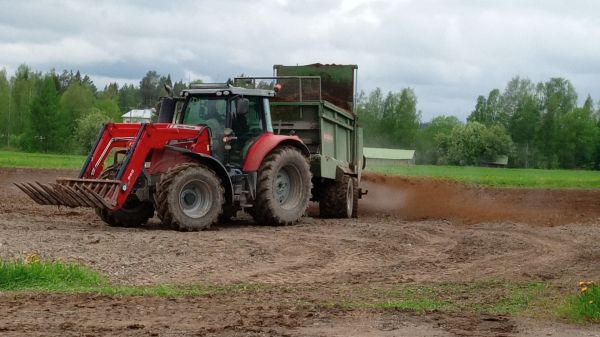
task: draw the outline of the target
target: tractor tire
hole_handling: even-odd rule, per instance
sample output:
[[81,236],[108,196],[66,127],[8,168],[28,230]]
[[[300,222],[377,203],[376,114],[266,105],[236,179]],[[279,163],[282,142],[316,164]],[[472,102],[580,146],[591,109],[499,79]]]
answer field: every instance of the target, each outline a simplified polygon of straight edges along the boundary
[[[154,214],[154,208],[152,204],[148,202],[141,202],[135,195],[131,195],[123,206],[119,210],[113,211],[106,209],[95,209],[96,214],[106,223],[110,226],[115,227],[131,227],[129,228],[139,227],[147,222]],[[114,179],[119,168],[119,163],[108,167],[100,174],[99,179]]]
[[325,218],[351,218],[354,213],[355,197],[358,198],[353,178],[343,174],[342,179],[325,183],[319,203],[320,217]]
[[158,218],[161,219],[162,224],[169,227],[173,227],[172,223],[171,214],[168,210],[166,200],[168,193],[167,187],[171,184],[173,179],[180,173],[184,170],[188,168],[198,166],[194,163],[185,163],[170,168],[167,172],[163,173],[159,182],[156,186],[155,199],[154,197],[155,202],[154,205],[156,209]]
[[220,180],[212,170],[204,166],[193,163],[186,163],[172,168],[164,174],[158,187],[156,200],[159,216],[164,223],[182,231],[196,231],[210,228],[210,226],[217,223],[222,213],[225,200],[224,189]]
[[141,202],[135,196],[131,196],[119,210],[113,211],[106,209],[96,209],[96,214],[107,224],[112,227],[128,227],[130,228],[139,227],[146,223],[154,214],[154,208],[152,204],[148,202]]
[[295,147],[283,147],[273,150],[265,159],[259,169],[257,187],[257,196],[252,209],[250,213],[258,224],[278,226],[295,224],[303,216],[308,206],[312,186],[310,169],[306,158]]

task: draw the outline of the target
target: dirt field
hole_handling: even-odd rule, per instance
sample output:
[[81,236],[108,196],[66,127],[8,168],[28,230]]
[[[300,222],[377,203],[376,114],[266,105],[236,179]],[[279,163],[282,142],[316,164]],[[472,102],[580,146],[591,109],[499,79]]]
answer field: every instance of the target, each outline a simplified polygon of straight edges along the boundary
[[581,279],[600,279],[600,206],[600,191],[579,191],[484,189],[439,181],[370,175],[366,177],[369,193],[360,204],[360,218],[350,220],[325,220],[314,218],[314,207],[299,225],[287,227],[260,227],[244,219],[199,233],[181,233],[166,229],[155,219],[144,229],[110,228],[99,221],[91,210],[37,206],[13,186],[13,182],[35,179],[45,183],[74,173],[68,171],[0,169],[0,259],[22,259],[27,252],[34,250],[47,259],[57,259],[85,264],[104,274],[115,284],[148,285],[162,283],[185,285],[204,283],[216,285],[259,284],[262,290],[187,298],[115,297],[85,294],[0,293],[0,335],[15,336],[105,336],[526,336],[600,336],[599,326],[575,326],[554,320],[490,314],[436,312],[424,314],[392,309],[345,308],[337,305],[327,306],[324,301],[368,297],[372,289],[386,289],[394,286],[443,282],[479,282],[493,280],[512,282],[544,282],[558,288],[571,289]]

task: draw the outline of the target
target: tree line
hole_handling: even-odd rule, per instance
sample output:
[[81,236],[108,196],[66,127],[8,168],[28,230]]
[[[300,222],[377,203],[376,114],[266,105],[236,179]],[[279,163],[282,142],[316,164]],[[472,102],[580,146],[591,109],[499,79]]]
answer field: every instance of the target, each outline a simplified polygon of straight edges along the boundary
[[[592,98],[588,95],[582,106],[577,106],[578,94],[569,80],[561,78],[552,78],[546,82],[534,83],[525,78],[516,77],[509,81],[504,90],[495,89],[477,98],[472,111],[464,123],[454,116],[438,116],[427,122],[423,121],[417,106],[418,100],[413,88],[405,88],[397,92],[384,93],[380,88],[358,94],[356,110],[364,128],[365,146],[416,149],[417,163],[430,164],[476,165],[492,161],[499,156],[509,156],[509,166],[535,168],[575,168],[600,169],[600,112],[595,108]],[[107,121],[120,121],[123,114],[132,109],[154,107],[161,96],[165,96],[164,84],[171,85],[177,93],[188,86],[181,80],[174,83],[169,75],[163,76],[152,70],[148,71],[137,85],[111,83],[99,90],[88,76],[76,71],[49,72],[43,73],[34,71],[26,65],[21,65],[10,77],[4,69],[0,71],[0,147],[42,152],[85,153],[89,150],[101,124]]]
[[65,70],[59,73],[53,70],[47,73],[36,72],[26,65],[21,65],[10,78],[5,69],[0,70],[0,147],[17,149],[27,151],[69,153],[86,153],[94,140],[101,124],[108,121],[121,121],[122,115],[131,109],[155,107],[160,97],[167,95],[163,84],[168,84],[178,91],[188,86],[182,81],[172,82],[170,75],[163,76],[152,70],[147,72],[138,85],[110,83],[100,91],[89,77],[77,71]]
[[577,106],[578,94],[570,81],[563,78],[554,78],[536,84],[525,78],[516,77],[509,81],[504,90],[492,89],[487,96],[479,96],[465,124],[453,116],[437,116],[427,123],[422,122],[420,113],[417,109],[417,97],[412,89],[406,88],[398,92],[390,92],[384,95],[379,88],[367,94],[361,93],[358,98],[357,110],[365,130],[365,146],[416,149],[417,163],[430,164],[474,165],[492,162],[499,156],[508,156],[510,167],[539,168],[567,168],[600,169],[600,112],[595,108],[592,98],[588,95],[582,106]]

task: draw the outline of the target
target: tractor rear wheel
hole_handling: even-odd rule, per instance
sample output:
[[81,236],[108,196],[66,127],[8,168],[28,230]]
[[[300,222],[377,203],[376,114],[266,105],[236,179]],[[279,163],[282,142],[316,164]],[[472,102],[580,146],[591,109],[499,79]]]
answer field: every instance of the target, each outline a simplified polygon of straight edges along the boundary
[[306,158],[295,147],[282,147],[276,149],[267,156],[259,168],[257,187],[257,195],[254,205],[250,213],[258,224],[267,225],[289,225],[298,221],[303,215],[307,209],[311,191],[311,172]]
[[212,170],[199,164],[187,163],[172,168],[163,176],[157,190],[157,196],[156,200],[159,216],[164,222],[182,231],[196,231],[208,228],[217,222],[223,211],[224,200],[224,189],[220,180]]
[[[113,227],[138,227],[146,223],[154,214],[154,208],[152,204],[148,202],[142,202],[134,195],[130,195],[124,205],[118,211],[113,211],[106,209],[95,209],[96,213],[104,222]],[[99,179],[115,179],[117,173],[119,168],[119,163],[108,167],[101,173]]]
[[344,174],[340,180],[325,182],[319,203],[320,215],[323,218],[351,218],[355,213],[354,209],[355,205],[355,197],[357,202],[358,196],[353,178]]

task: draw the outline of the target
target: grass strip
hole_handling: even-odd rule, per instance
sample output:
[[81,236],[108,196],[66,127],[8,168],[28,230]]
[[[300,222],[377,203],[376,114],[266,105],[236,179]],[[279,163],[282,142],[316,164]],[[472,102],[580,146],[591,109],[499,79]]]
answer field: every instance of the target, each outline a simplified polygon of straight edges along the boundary
[[577,294],[569,296],[559,307],[558,310],[559,315],[568,319],[573,322],[580,323],[587,321],[587,322],[600,323],[600,285],[596,285],[590,282],[586,284],[586,281],[582,286],[580,283],[580,290]]
[[600,171],[572,170],[519,169],[506,168],[467,167],[453,166],[415,165],[411,166],[378,167],[369,169],[369,171],[394,175],[413,177],[424,177],[445,179],[470,184],[492,187],[542,188],[576,188],[581,189],[600,188]]
[[537,302],[543,302],[544,294],[548,290],[545,284],[536,282],[526,283],[515,283],[493,280],[470,283],[436,283],[416,285],[405,285],[384,289],[375,289],[372,293],[359,295],[352,298],[339,301],[341,307],[350,309],[355,308],[371,308],[398,309],[415,311],[420,313],[433,311],[452,312],[467,312],[491,314],[502,314],[517,315],[532,311],[538,310]]
[[7,291],[30,289],[54,291],[67,290],[77,288],[86,288],[103,286],[108,283],[100,274],[84,266],[73,264],[66,264],[58,262],[41,262],[37,261],[29,262],[14,262],[0,261],[0,290]]
[[0,151],[0,167],[27,168],[65,169],[80,169],[85,160],[86,156],[74,155],[53,154],[37,153],[30,153],[11,151]]
[[133,286],[111,285],[108,280],[97,272],[87,267],[75,264],[67,264],[59,262],[49,262],[41,261],[35,256],[29,255],[25,262],[0,261],[0,291],[35,291],[73,293],[96,293],[111,296],[142,296],[165,297],[189,297],[219,294],[225,294],[251,292],[259,291],[262,287],[257,284],[236,284],[223,286],[205,285],[180,286],[165,284],[150,286]]

